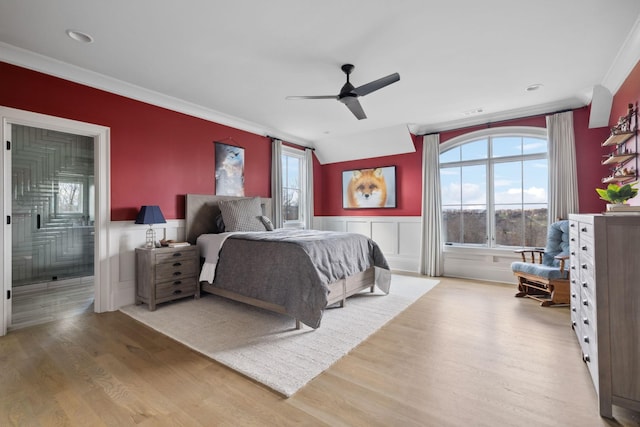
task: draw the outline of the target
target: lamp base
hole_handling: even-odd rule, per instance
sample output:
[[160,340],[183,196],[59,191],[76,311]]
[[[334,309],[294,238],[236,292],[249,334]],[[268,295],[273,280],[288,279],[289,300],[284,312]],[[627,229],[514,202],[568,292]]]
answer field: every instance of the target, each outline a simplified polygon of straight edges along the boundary
[[155,243],[156,235],[154,230],[150,227],[146,233],[146,239],[145,248],[155,248]]

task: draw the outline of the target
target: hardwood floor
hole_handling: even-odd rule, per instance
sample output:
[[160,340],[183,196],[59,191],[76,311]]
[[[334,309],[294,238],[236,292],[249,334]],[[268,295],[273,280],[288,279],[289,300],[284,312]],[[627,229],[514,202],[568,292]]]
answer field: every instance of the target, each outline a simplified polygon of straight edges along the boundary
[[616,421],[599,418],[595,393],[569,322],[568,308],[541,308],[533,300],[513,298],[515,287],[453,279],[442,279],[440,284],[288,400],[266,388],[140,324],[119,312],[99,314],[88,312],[78,316],[17,330],[0,339],[0,425],[154,426],[159,425],[210,426],[215,425],[246,426],[252,425],[365,426],[640,426],[640,414],[615,408]]
[[88,276],[30,285],[14,286],[12,294],[12,317],[9,329],[13,330],[69,317],[75,316],[88,310],[93,312],[94,290],[94,276]]

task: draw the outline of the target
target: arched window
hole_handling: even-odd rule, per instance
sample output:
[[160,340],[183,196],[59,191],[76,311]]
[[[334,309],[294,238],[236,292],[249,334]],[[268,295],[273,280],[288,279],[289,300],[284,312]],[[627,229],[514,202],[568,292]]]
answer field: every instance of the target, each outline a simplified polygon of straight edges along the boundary
[[504,127],[484,130],[467,134],[443,143],[440,148],[440,173],[442,197],[444,242],[448,245],[460,245],[482,247],[545,247],[548,219],[548,164],[547,157],[548,145],[545,129],[521,127]]

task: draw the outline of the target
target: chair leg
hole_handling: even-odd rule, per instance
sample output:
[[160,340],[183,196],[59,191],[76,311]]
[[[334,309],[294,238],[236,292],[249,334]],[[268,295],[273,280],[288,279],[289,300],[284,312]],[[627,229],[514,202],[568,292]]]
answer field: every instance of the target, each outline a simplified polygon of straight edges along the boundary
[[515,294],[515,297],[525,297],[528,293],[528,288],[526,285],[526,283],[523,278],[519,277],[518,278],[518,290],[520,291]]

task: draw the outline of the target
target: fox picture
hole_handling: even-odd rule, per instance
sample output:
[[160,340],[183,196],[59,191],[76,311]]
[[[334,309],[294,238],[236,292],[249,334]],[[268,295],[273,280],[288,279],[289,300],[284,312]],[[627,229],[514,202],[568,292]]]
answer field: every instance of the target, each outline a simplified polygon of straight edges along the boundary
[[354,170],[347,188],[347,195],[348,207],[353,208],[380,207],[384,207],[387,201],[387,185],[381,168],[369,169]]

